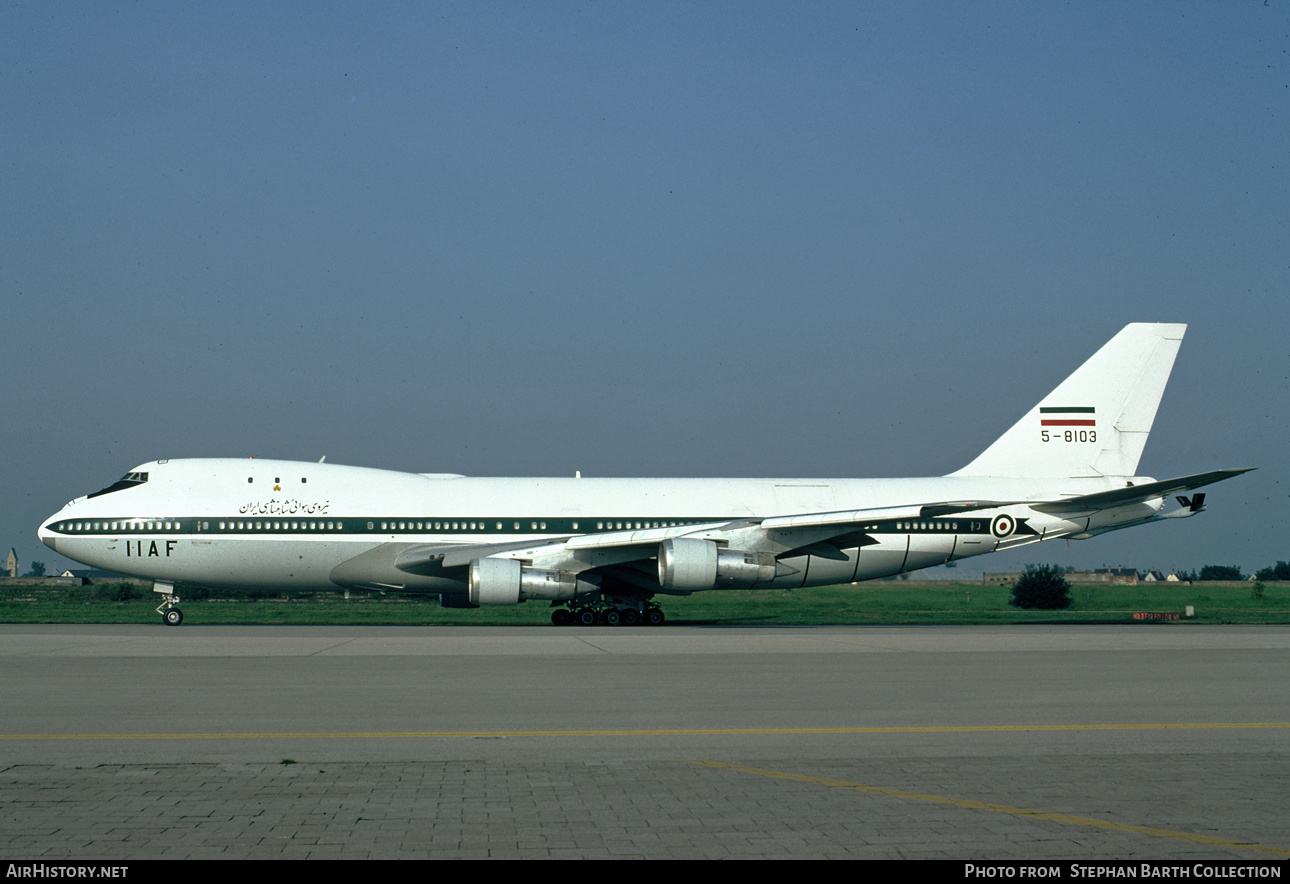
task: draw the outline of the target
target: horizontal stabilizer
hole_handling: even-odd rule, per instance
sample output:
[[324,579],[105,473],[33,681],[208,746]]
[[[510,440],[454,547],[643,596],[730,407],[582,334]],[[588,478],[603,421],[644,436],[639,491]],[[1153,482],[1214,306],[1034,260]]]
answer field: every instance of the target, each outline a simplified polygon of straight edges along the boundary
[[1032,509],[1045,513],[1067,515],[1096,511],[1145,501],[1206,486],[1250,471],[1253,468],[1217,470],[1194,475],[1073,497],[1055,501],[1029,504]]

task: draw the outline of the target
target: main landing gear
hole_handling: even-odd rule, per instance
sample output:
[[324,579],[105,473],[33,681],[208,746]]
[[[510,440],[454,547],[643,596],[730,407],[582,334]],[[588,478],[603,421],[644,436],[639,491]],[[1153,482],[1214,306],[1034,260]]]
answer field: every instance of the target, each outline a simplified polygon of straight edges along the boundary
[[162,617],[165,625],[176,626],[181,625],[183,618],[182,611],[177,607],[180,601],[179,597],[175,594],[173,584],[160,582],[155,582],[153,592],[162,594],[163,601],[156,610]]
[[602,625],[609,626],[636,626],[640,625],[659,626],[665,622],[665,615],[661,608],[652,603],[626,601],[616,604],[598,601],[587,604],[574,603],[567,607],[555,607],[551,615],[552,623],[557,626],[567,626],[571,625],[588,626]]

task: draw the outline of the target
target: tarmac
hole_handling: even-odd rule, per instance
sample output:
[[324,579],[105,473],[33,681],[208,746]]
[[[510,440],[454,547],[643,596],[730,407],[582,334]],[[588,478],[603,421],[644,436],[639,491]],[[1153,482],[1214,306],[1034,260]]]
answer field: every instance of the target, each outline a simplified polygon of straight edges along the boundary
[[743,628],[505,628],[0,626],[0,858],[7,860],[143,860],[155,858],[914,858],[969,860],[1284,860],[1290,857],[1290,738],[1289,628],[1143,624],[1093,627]]

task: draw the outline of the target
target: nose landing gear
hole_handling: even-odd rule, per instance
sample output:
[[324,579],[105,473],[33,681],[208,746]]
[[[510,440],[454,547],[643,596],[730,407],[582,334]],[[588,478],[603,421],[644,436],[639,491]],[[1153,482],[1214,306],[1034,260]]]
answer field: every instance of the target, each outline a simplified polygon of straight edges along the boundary
[[163,601],[156,610],[162,617],[165,625],[176,626],[181,625],[183,618],[182,611],[177,607],[180,601],[179,597],[175,594],[173,584],[158,581],[154,585],[153,591],[162,594]]

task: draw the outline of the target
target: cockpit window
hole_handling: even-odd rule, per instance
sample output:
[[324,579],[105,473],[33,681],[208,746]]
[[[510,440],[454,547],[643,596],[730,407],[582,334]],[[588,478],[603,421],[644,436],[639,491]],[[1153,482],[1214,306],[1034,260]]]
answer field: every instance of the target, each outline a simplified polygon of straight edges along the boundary
[[148,472],[133,472],[129,473],[113,484],[88,496],[91,498],[133,487],[144,483],[148,481]]

